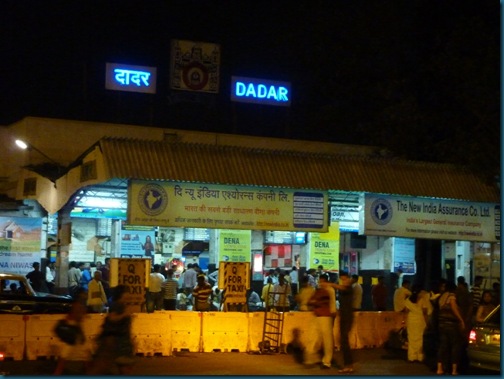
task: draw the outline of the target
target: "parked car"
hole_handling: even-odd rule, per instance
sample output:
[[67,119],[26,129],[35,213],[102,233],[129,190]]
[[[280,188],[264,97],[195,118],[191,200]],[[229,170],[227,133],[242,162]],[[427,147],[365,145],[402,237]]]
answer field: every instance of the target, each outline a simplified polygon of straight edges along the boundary
[[496,371],[500,371],[500,363],[501,359],[500,348],[500,304],[485,318],[484,322],[476,324],[470,332],[469,345],[467,350],[469,358],[469,364],[473,367]]
[[63,313],[67,313],[71,307],[72,299],[70,296],[62,296],[41,292],[37,292],[33,290],[26,277],[20,274],[10,273],[0,273],[0,314],[40,314]]

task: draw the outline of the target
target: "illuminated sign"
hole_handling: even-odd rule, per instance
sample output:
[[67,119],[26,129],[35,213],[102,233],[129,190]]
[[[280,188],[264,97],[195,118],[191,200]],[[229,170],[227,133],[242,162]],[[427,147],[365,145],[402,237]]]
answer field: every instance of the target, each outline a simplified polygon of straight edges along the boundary
[[156,73],[157,69],[154,67],[136,66],[111,63],[106,63],[106,89],[123,91],[147,93],[156,94]]
[[291,99],[290,83],[251,78],[232,76],[231,93],[231,101],[241,102],[263,104],[281,106],[290,106]]

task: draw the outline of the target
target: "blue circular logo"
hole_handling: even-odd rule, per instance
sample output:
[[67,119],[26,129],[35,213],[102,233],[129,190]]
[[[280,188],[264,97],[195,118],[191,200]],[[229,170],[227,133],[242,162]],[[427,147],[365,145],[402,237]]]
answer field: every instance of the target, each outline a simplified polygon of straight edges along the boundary
[[381,225],[385,225],[390,222],[393,212],[390,202],[382,198],[377,198],[372,204],[370,209],[372,218],[377,224]]
[[168,204],[168,196],[166,192],[163,187],[157,184],[147,184],[139,190],[138,199],[138,203],[142,211],[146,214],[151,216],[155,216],[161,214],[166,208]]

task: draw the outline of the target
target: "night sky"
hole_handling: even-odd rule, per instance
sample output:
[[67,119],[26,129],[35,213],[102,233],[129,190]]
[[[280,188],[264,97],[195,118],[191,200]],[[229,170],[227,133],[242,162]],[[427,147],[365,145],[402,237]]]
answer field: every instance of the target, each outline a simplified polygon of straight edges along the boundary
[[[276,137],[383,146],[395,156],[411,159],[468,164],[491,175],[499,172],[500,127],[500,3],[495,0],[435,0],[365,1],[355,0],[263,1],[157,0],[43,1],[1,0],[0,5],[0,89],[0,124],[7,125],[28,116],[61,118]],[[220,91],[217,95],[183,93],[169,89],[171,39],[199,41],[219,44],[221,48]],[[230,76],[242,76],[291,82],[293,104],[289,108],[230,102]],[[158,67],[157,95],[112,91],[104,88],[106,62]]]

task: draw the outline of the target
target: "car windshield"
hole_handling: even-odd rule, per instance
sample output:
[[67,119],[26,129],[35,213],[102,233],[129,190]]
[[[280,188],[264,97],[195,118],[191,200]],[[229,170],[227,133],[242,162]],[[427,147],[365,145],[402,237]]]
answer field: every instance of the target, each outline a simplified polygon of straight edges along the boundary
[[10,279],[3,279],[1,280],[0,281],[0,293],[3,295],[14,295],[18,294],[29,295],[31,294],[30,290],[25,286],[24,282],[20,280]]

